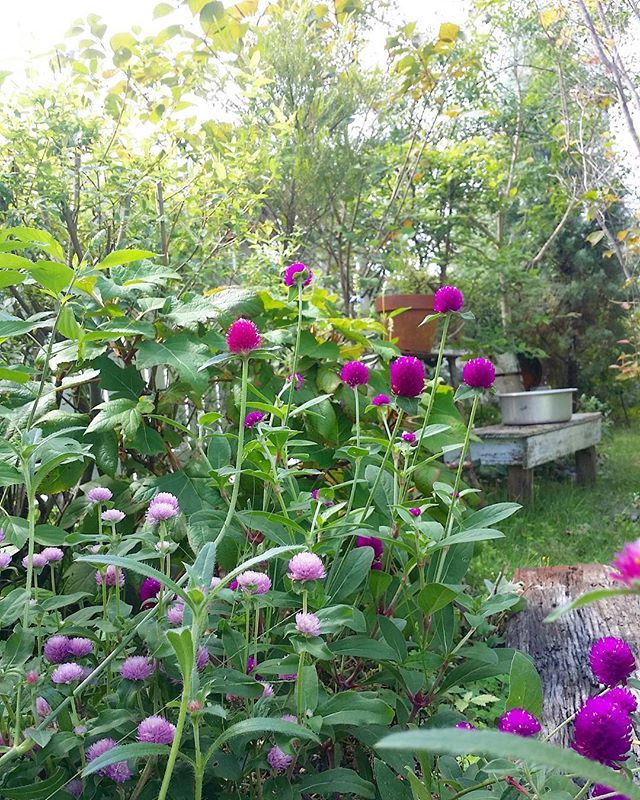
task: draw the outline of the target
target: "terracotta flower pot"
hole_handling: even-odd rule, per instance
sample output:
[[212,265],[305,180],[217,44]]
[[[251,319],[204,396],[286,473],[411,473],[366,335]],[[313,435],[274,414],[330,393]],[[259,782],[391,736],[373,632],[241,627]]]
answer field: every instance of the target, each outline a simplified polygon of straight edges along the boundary
[[432,352],[434,338],[438,327],[437,320],[420,326],[426,315],[433,313],[434,294],[400,294],[379,296],[376,300],[376,309],[378,313],[388,313],[400,308],[409,309],[389,320],[393,327],[392,332],[393,338],[397,340],[397,345],[403,353],[418,356],[423,356]]

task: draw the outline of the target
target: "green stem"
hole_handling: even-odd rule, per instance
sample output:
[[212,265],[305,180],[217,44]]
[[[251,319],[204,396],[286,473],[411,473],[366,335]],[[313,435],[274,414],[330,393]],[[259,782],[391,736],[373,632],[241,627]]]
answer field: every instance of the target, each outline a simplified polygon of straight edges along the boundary
[[183,688],[176,730],[167,763],[162,783],[158,797],[158,800],[166,800],[169,787],[180,747],[181,740],[186,718],[192,678],[191,671],[183,677]]
[[28,505],[28,546],[25,608],[23,618],[23,628],[27,630],[29,623],[29,618],[33,578],[33,558],[35,547],[35,493],[32,487],[28,466],[29,465],[25,465],[24,473],[25,477],[25,483]]
[[195,783],[194,800],[202,800],[204,767],[200,742],[199,725],[199,720],[195,718],[192,722],[195,752]]
[[297,383],[296,373],[299,355],[302,321],[302,295],[303,287],[301,279],[298,283],[298,305],[297,328],[292,371],[284,420],[283,421],[283,428],[287,427],[289,417],[292,403],[294,388]]
[[[361,457],[358,455],[355,459],[353,480],[348,504],[345,515],[345,517],[348,517],[352,509],[358,482],[360,466],[361,464]],[[360,449],[360,409],[358,387],[353,387],[355,406],[355,416],[356,438],[356,447]]]
[[[305,658],[305,652],[300,652],[297,671],[296,692],[296,703],[298,723],[302,724],[304,714],[303,703],[303,674]],[[307,608],[308,594],[305,589],[303,592],[303,613],[307,613]]]
[[402,409],[398,409],[397,419],[391,435],[389,441],[388,445],[373,485],[371,489],[363,512],[360,517],[361,522],[365,521],[373,501],[374,496],[384,471],[398,433],[403,417],[404,413]]

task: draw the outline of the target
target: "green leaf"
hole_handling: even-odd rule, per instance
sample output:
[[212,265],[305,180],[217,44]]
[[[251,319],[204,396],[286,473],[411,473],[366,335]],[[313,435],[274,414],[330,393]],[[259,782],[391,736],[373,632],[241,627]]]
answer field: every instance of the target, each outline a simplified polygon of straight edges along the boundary
[[5,462],[0,462],[0,486],[9,486],[19,484],[23,481],[21,473],[15,468]]
[[61,292],[69,286],[74,276],[74,270],[62,263],[50,261],[39,261],[28,268],[31,276],[35,281],[45,288],[57,293]]
[[524,708],[537,717],[542,713],[543,703],[543,691],[540,676],[531,658],[523,653],[516,650],[513,656],[509,678],[509,694],[507,698],[505,707],[507,710],[513,708]]
[[22,629],[22,627],[17,627],[5,643],[2,662],[4,670],[21,666],[33,655],[33,650],[35,642],[35,634],[31,631]]
[[63,306],[60,312],[57,325],[57,329],[61,335],[68,339],[77,340],[81,338],[82,330],[76,319],[73,311],[68,304]]
[[419,593],[417,597],[418,605],[425,615],[430,615],[443,608],[447,605],[457,596],[458,592],[450,587],[439,583],[429,583]]
[[204,393],[208,385],[208,377],[204,372],[199,372],[199,368],[206,362],[209,350],[204,343],[186,334],[186,333],[170,336],[162,342],[144,341],[140,343],[136,358],[136,364],[139,369],[148,368],[155,366],[169,366],[175,369],[181,379],[190,385],[197,393]]
[[286,735],[289,739],[307,739],[316,743],[320,742],[319,737],[307,727],[301,726],[295,723],[273,717],[256,717],[243,720],[230,726],[218,736],[210,748],[209,753],[213,753],[228,741],[239,736],[262,739],[267,732]]
[[460,532],[434,543],[429,546],[429,551],[435,551],[452,545],[470,542],[483,541],[502,538],[505,538],[503,533],[494,529],[486,528],[488,529],[477,529]]
[[380,797],[386,800],[411,800],[411,791],[406,782],[401,781],[395,773],[382,761],[376,758],[374,761],[374,775],[375,781]]
[[340,603],[350,596],[354,595],[369,575],[374,555],[372,547],[353,548],[341,561],[336,571],[330,574],[326,589],[328,597],[333,604]]
[[582,595],[566,605],[556,609],[547,616],[544,621],[548,623],[556,621],[559,617],[572,610],[577,609],[594,602],[611,597],[624,595],[635,594],[635,590],[619,588],[621,589],[597,589]]
[[313,665],[307,665],[303,667],[301,678],[302,682],[301,694],[303,713],[313,712],[317,708],[319,696],[319,684],[316,667]]
[[640,800],[640,787],[624,777],[622,773],[585,758],[571,749],[558,747],[538,740],[495,731],[469,731],[452,728],[433,730],[419,730],[393,734],[380,741],[376,747],[382,750],[390,749],[408,752],[427,752],[462,756],[473,755],[521,761],[532,767],[544,766],[565,773],[577,775],[597,783],[603,784],[615,791],[626,795],[633,800]]
[[386,661],[397,661],[397,655],[395,650],[384,642],[370,638],[366,636],[349,636],[330,643],[329,648],[335,655],[346,655],[373,660]]
[[0,367],[0,380],[4,380],[21,384],[27,383],[32,378],[32,371],[26,366],[24,367],[8,368],[4,367]]
[[148,455],[153,455],[166,452],[163,438],[156,430],[146,425],[142,425],[137,431],[130,443],[130,447],[141,453]]
[[177,657],[183,679],[186,681],[191,674],[194,664],[194,659],[193,640],[189,628],[183,628],[179,630],[169,630],[166,635]]
[[144,392],[145,384],[138,371],[132,366],[121,367],[112,359],[105,355],[93,360],[93,366],[100,370],[100,389],[106,390],[113,394],[113,399],[124,398],[135,400]]
[[69,778],[67,771],[59,767],[51,776],[43,779],[40,777],[36,780],[28,784],[2,789],[2,797],[8,800],[47,800],[53,796],[68,782]]
[[142,421],[142,412],[140,402],[125,398],[117,398],[97,405],[96,408],[100,409],[100,413],[90,422],[85,433],[112,431],[117,427],[121,427],[126,438],[131,438],[136,432]]
[[109,476],[114,477],[119,463],[119,456],[118,439],[114,430],[104,430],[102,431],[86,434],[86,439],[90,444],[98,469]]
[[505,519],[513,515],[523,507],[517,503],[504,502],[491,505],[474,512],[464,519],[462,525],[463,529],[484,528],[488,528]]
[[407,645],[402,633],[394,622],[383,614],[377,617],[381,632],[387,644],[394,649],[397,655],[397,660],[401,663],[405,661],[407,657]]
[[373,784],[360,777],[356,772],[350,769],[340,767],[306,776],[294,784],[295,788],[306,794],[335,795],[350,795],[367,800],[372,800],[376,796]]
[[[135,249],[117,250],[109,254],[97,264],[94,268],[100,270],[129,263],[143,259],[154,258],[156,254],[150,251]],[[116,34],[111,41],[112,45],[117,38],[123,36],[129,36],[131,40],[130,44],[136,45],[135,39],[129,34]],[[125,45],[119,44],[120,48]],[[125,46],[129,47],[129,43]]]
[[171,749],[170,746],[166,745],[147,743],[135,743],[115,747],[109,750],[89,763],[82,771],[82,776],[86,777],[112,764],[131,759],[144,757],[168,755]]
[[21,284],[26,279],[26,275],[20,272],[11,270],[0,271],[0,289]]

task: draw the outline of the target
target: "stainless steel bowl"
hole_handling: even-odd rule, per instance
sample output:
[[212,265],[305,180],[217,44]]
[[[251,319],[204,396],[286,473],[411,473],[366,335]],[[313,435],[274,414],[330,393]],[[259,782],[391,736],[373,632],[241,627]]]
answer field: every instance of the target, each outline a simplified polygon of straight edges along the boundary
[[571,418],[573,394],[578,389],[574,388],[566,388],[564,389],[547,389],[524,392],[507,393],[498,395],[500,403],[503,425],[526,425],[555,423],[567,421]]

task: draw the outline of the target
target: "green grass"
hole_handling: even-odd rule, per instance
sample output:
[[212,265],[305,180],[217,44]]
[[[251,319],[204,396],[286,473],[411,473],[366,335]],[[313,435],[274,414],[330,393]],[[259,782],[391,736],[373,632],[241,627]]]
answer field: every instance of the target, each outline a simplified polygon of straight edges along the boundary
[[[592,488],[578,486],[568,472],[569,461],[564,465],[546,465],[536,470],[534,501],[500,526],[507,538],[479,545],[470,576],[473,582],[490,577],[495,578],[503,567],[508,578],[517,568],[580,563],[607,563],[626,541],[640,538],[640,430],[634,426],[630,428],[618,427],[599,447],[598,483]],[[482,482],[487,502],[497,502],[507,499],[504,479],[497,482],[484,478]],[[638,522],[631,520],[636,513]]]

